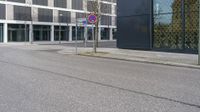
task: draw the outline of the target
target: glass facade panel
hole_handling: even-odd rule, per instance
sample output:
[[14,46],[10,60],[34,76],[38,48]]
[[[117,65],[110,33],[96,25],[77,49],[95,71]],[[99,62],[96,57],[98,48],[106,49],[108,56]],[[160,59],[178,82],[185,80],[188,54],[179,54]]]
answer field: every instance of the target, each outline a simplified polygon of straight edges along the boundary
[[83,0],[72,0],[72,9],[81,10],[83,9]]
[[52,22],[53,20],[53,11],[50,9],[38,9],[38,21],[43,22]]
[[[69,39],[69,27],[68,26],[64,26],[60,27],[61,26],[55,26],[54,29],[54,40],[57,41],[61,40],[62,41],[68,41]],[[60,35],[60,39],[59,37]]]
[[0,4],[0,19],[5,19],[5,5],[4,4]]
[[111,25],[111,17],[109,16],[102,15],[100,19],[101,19],[101,25]]
[[40,5],[48,6],[48,0],[32,0],[33,4]]
[[14,7],[14,20],[21,20],[30,21],[31,19],[31,8],[29,7],[15,6]]
[[3,42],[3,24],[0,24],[0,43]]
[[[84,40],[84,27],[78,27],[77,30],[77,35],[78,33],[77,37],[77,40]],[[74,27],[76,26],[72,27],[72,40],[76,40],[76,27]]]
[[[88,27],[88,33],[87,37],[88,35],[87,39],[89,40],[93,40],[92,33],[92,27]],[[94,36],[95,34],[95,29],[97,28],[94,28]]]
[[51,30],[50,26],[35,25],[33,27],[33,33],[34,41],[50,41],[50,36]]
[[109,28],[101,28],[101,39],[104,40],[109,40],[109,35],[110,37],[109,32]]
[[8,42],[28,42],[29,40],[29,27],[28,24],[25,28],[25,25],[19,24],[9,24],[8,27]]
[[59,11],[59,22],[66,23],[70,23],[71,21],[71,12],[65,11]]
[[56,7],[67,8],[67,0],[54,0],[54,6]]
[[104,13],[111,13],[111,5],[109,4],[101,3],[101,12]]
[[199,23],[198,21],[199,17],[198,6],[198,0],[154,0],[154,22],[153,43],[153,48],[170,49],[185,50],[189,49],[195,51],[197,51],[198,39],[198,27]]
[[14,2],[25,3],[25,0],[6,0],[9,1]]
[[113,39],[117,39],[116,32],[117,34],[117,29],[115,27],[112,31],[113,35]]
[[198,6],[199,0],[185,0],[185,48],[191,50],[197,50],[198,48],[198,41],[199,25],[199,13],[198,8],[199,8]]

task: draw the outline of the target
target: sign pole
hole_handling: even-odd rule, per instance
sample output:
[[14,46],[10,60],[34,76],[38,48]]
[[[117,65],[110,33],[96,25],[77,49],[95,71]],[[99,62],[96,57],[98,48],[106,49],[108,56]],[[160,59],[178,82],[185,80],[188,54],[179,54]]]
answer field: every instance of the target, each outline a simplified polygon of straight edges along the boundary
[[[200,65],[200,7],[199,9],[199,37],[198,41],[199,39],[198,46],[198,65]],[[198,5],[200,5],[200,0],[199,1]]]
[[94,24],[92,24],[92,33],[93,45],[93,50],[95,53],[95,44],[94,31]]
[[94,53],[96,53],[96,42],[95,44],[96,40],[94,34],[94,25],[97,21],[97,16],[94,14],[90,14],[88,17],[88,22],[92,24],[92,31],[93,45]]
[[84,42],[84,46],[86,49],[87,45],[87,35],[88,31],[86,26],[85,26],[84,39],[85,40]]
[[78,32],[77,26],[78,28],[77,21],[77,17],[76,20],[76,32],[75,30],[76,34],[75,39],[75,43],[76,55],[78,54],[77,42]]

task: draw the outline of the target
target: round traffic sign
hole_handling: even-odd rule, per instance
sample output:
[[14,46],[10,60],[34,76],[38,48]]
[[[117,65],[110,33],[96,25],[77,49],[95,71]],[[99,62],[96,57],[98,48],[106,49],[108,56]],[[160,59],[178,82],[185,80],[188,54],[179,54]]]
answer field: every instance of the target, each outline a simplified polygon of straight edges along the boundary
[[88,22],[93,24],[97,22],[97,16],[94,14],[90,14],[88,17]]

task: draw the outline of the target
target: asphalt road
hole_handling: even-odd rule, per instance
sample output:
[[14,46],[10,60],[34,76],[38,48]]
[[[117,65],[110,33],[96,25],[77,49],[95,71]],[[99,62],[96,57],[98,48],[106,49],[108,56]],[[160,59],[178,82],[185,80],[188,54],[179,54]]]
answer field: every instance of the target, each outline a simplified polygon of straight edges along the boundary
[[174,67],[159,65],[115,60],[95,58],[85,57],[70,55],[62,55],[55,52],[41,51],[28,50],[17,47],[6,47],[0,46],[0,112],[200,112],[200,70],[196,69],[178,67]]

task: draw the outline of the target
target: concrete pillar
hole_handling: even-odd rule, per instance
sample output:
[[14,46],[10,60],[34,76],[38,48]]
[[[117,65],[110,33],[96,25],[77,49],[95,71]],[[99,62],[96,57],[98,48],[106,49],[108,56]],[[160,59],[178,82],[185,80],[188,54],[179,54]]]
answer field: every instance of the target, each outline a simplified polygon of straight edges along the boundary
[[54,25],[51,25],[51,39],[50,39],[53,43],[54,41]]
[[70,9],[72,8],[72,0],[67,0],[67,8]]
[[57,10],[53,10],[53,22],[57,22],[55,23],[59,22],[59,13],[58,15],[59,11]]
[[84,27],[84,37],[87,42],[88,39],[88,27]]
[[113,34],[112,30],[114,29],[110,28],[109,31],[109,40],[113,40]]
[[54,5],[54,0],[48,0],[48,6],[53,7]]
[[29,24],[29,41],[30,43],[33,42],[33,33],[32,35],[33,31],[33,27],[32,24]]
[[72,26],[69,26],[69,41],[72,41]]
[[99,27],[98,34],[98,40],[101,40],[101,27]]
[[4,34],[3,39],[4,37],[3,42],[6,43],[8,42],[8,25],[9,24],[5,23],[4,24],[3,33],[4,31],[3,36]]
[[6,19],[9,20],[13,20],[14,18],[14,9],[13,5],[11,5],[7,4],[6,7]]

